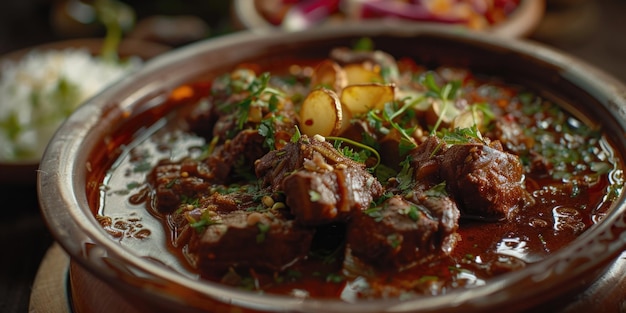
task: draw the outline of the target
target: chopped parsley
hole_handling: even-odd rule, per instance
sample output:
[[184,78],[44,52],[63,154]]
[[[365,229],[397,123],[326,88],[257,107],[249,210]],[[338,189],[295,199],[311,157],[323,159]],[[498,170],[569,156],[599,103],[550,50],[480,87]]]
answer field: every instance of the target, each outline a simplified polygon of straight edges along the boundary
[[326,276],[326,280],[327,282],[336,283],[342,283],[345,279],[346,278],[342,275],[338,273],[331,273]]
[[394,233],[392,234],[387,235],[387,242],[393,249],[397,248],[401,245],[402,241],[402,236],[398,234]]
[[270,229],[270,225],[269,224],[261,223],[257,223],[257,227],[259,231],[259,232],[256,237],[256,243],[262,243],[266,240],[267,234],[268,233]]
[[212,211],[208,210],[204,210],[201,214],[200,219],[196,220],[188,214],[186,214],[187,219],[189,220],[189,224],[196,232],[201,233],[209,226],[214,225],[222,223],[216,219],[211,215]]
[[321,198],[322,197],[320,193],[314,190],[309,190],[309,200],[312,202],[318,202]]
[[263,119],[260,124],[258,128],[258,133],[265,138],[263,144],[263,146],[271,150],[275,150],[275,135],[274,122],[277,117],[271,116],[271,117]]
[[446,129],[442,129],[438,134],[445,143],[449,145],[462,144],[472,143],[483,142],[483,137],[475,124],[471,127],[465,128],[456,128],[453,130]]
[[448,196],[448,193],[446,189],[446,183],[445,181],[443,182],[438,184],[432,187],[425,192],[426,195],[430,197],[444,197]]
[[363,211],[363,213],[373,218],[376,222],[381,222],[384,217],[383,213],[382,215],[382,210],[383,208],[379,206],[374,206],[376,207],[371,207]]
[[402,167],[396,178],[399,183],[398,188],[403,192],[409,191],[410,189],[414,187],[415,182],[413,180],[414,169],[411,166],[411,161],[410,157],[406,157],[404,161],[400,162]]

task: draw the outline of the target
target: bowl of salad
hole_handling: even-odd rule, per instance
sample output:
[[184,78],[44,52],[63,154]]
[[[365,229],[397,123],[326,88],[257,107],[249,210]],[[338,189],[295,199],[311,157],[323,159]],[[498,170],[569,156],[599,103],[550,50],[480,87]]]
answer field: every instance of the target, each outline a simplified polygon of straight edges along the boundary
[[[614,264],[626,247],[626,204],[623,192],[626,142],[625,86],[617,80],[568,55],[529,41],[483,35],[438,25],[411,25],[381,21],[314,28],[299,32],[242,32],[193,44],[160,56],[76,109],[51,140],[41,162],[38,185],[41,210],[52,234],[71,258],[69,290],[85,312],[108,312],[122,304],[132,312],[517,312],[540,311],[555,312],[566,309]],[[599,311],[606,293],[587,297]],[[84,279],[98,282],[102,289],[84,288]],[[111,294],[122,300],[101,304]]]
[[234,0],[232,9],[234,17],[239,26],[256,31],[281,30],[289,31],[300,30],[324,24],[339,26],[346,21],[360,21],[364,22],[380,19],[394,19],[412,23],[430,23],[441,24],[511,37],[522,37],[530,34],[538,25],[544,13],[545,7],[545,0],[511,0],[499,1],[477,0],[428,0],[422,1],[386,0]]

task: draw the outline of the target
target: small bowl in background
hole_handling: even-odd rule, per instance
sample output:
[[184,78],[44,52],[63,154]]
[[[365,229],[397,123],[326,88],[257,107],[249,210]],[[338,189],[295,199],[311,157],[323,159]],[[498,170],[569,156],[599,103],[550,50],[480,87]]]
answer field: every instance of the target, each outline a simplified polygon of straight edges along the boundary
[[[524,37],[530,35],[540,23],[544,14],[546,5],[545,0],[520,0],[518,6],[501,22],[492,24],[480,30],[482,32],[509,37]],[[260,4],[266,4],[271,3],[272,9],[281,10],[275,8],[280,5],[281,0],[276,1],[258,0],[233,0],[232,5],[233,19],[238,27],[258,32],[282,30],[291,29],[288,27],[277,25],[278,21],[270,21],[259,10]],[[379,18],[358,19],[357,17],[347,17],[346,13],[324,19],[320,24],[330,24],[336,26],[340,26],[345,20],[368,22]],[[458,27],[469,28],[457,23],[450,21],[441,23],[433,21],[411,21],[402,19],[411,23],[434,24],[448,25],[451,27]],[[339,6],[345,8],[351,5],[358,4],[359,1],[340,1]],[[302,28],[301,24],[298,28]]]
[[[82,38],[80,39],[72,39],[48,43],[11,52],[0,57],[0,64],[12,63],[14,65],[33,53],[37,53],[42,54],[49,51],[64,51],[71,48],[74,51],[84,49],[92,55],[98,55],[101,51],[104,40],[99,38]],[[39,163],[39,157],[34,155],[23,158],[13,158],[9,159],[0,157],[0,184],[35,184],[36,180],[36,173]],[[170,47],[163,45],[136,39],[126,39],[121,42],[118,48],[118,54],[121,59],[133,57],[138,57],[140,63],[158,55],[166,51],[170,50]],[[37,143],[45,146],[45,143],[38,140]],[[0,102],[0,108],[4,105]],[[31,105],[27,103],[23,105]]]

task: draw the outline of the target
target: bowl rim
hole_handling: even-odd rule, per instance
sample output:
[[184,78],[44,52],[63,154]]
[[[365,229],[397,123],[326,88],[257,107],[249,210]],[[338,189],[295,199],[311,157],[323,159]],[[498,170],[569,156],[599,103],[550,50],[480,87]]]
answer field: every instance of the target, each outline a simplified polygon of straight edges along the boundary
[[[510,37],[524,37],[531,34],[539,25],[546,9],[546,0],[521,0],[515,11],[510,15],[506,21],[491,26],[486,29],[478,32],[486,32],[492,34]],[[233,0],[231,8],[233,18],[239,27],[256,32],[265,32],[270,31],[283,30],[282,28],[272,24],[259,14],[256,9],[255,0]],[[425,24],[439,24],[435,23],[412,21],[406,21],[410,23]],[[456,25],[440,25],[453,28],[462,28],[462,26]]]
[[[348,311],[357,309],[361,312],[388,311],[406,312],[421,306],[425,312],[463,305],[481,308],[503,305],[507,295],[503,287],[524,282],[529,289],[529,294],[516,296],[516,301],[523,301],[554,289],[557,285],[574,282],[588,271],[604,267],[620,254],[626,246],[626,232],[614,234],[614,228],[626,229],[626,213],[625,196],[622,192],[611,211],[605,218],[602,225],[612,225],[608,228],[595,225],[580,236],[577,240],[538,263],[530,265],[523,271],[513,272],[491,279],[487,285],[468,289],[460,289],[435,297],[418,297],[413,300],[401,301],[395,299],[368,301],[361,305],[338,300],[300,299],[292,297],[244,292],[215,283],[198,280],[164,269],[162,265],[140,259],[137,255],[110,239],[94,218],[85,193],[87,153],[81,153],[82,149],[96,146],[85,143],[92,139],[88,131],[104,122],[99,118],[108,97],[127,91],[135,81],[148,77],[163,68],[177,64],[198,53],[223,49],[245,43],[261,43],[268,45],[289,41],[297,42],[303,38],[312,39],[369,34],[374,35],[405,36],[436,35],[503,48],[541,60],[561,69],[563,76],[587,87],[586,91],[619,115],[616,122],[622,130],[626,130],[626,87],[616,79],[593,67],[564,53],[531,41],[486,36],[435,25],[413,25],[391,21],[382,21],[365,24],[361,23],[348,24],[341,28],[324,27],[293,33],[272,32],[261,34],[249,30],[195,43],[149,60],[143,68],[111,86],[79,108],[58,130],[45,151],[38,173],[38,195],[43,216],[54,237],[73,259],[98,277],[112,284],[119,283],[119,274],[107,269],[97,256],[105,256],[131,265],[136,272],[152,275],[154,281],[165,282],[195,291],[210,299],[222,300],[248,308],[263,310],[298,311]],[[602,241],[602,248],[596,252],[604,257],[579,264],[572,270],[571,264],[573,256],[581,255],[585,247]],[[134,99],[114,103],[117,110],[124,111],[136,100],[150,93],[150,84],[155,82],[154,78],[147,81],[148,85],[133,92]],[[161,293],[155,289],[143,290],[160,298],[183,303],[184,299]],[[553,275],[549,282],[535,286],[523,279],[529,275],[537,280],[545,279],[546,275]],[[571,270],[568,274],[553,272],[561,267]],[[175,77],[161,77],[159,84]],[[93,251],[86,253],[86,246]],[[574,61],[578,66],[571,66]]]

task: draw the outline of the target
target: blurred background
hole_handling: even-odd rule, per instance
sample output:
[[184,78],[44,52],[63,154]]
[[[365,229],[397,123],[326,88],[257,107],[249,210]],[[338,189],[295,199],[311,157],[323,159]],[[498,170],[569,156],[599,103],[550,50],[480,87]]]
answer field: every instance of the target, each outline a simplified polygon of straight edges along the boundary
[[[626,83],[626,0],[546,0],[545,11],[539,22],[530,33],[525,34],[526,39],[538,41],[573,55],[594,65]],[[0,204],[2,211],[0,222],[0,246],[3,251],[0,261],[0,312],[28,312],[30,291],[39,265],[47,250],[53,242],[39,214],[35,185],[0,185]],[[233,1],[219,0],[118,0],[131,15],[125,37],[141,39],[174,48],[241,30],[241,25],[233,20]],[[74,38],[95,37],[105,37],[105,28],[96,21],[90,6],[95,0],[29,0],[9,1],[1,0],[0,5],[0,55],[41,44]],[[271,3],[278,0],[263,0]]]
[[[539,24],[527,37],[547,44],[570,53],[600,67],[623,81],[626,80],[626,63],[623,59],[626,53],[626,0],[546,0],[546,10]],[[46,42],[79,37],[93,37],[102,36],[104,32],[103,27],[94,22],[85,6],[98,0],[21,0],[19,1],[1,1],[0,6],[0,54]],[[176,47],[198,40],[222,35],[240,29],[233,23],[231,6],[234,1],[192,0],[122,0],[136,13],[133,28],[125,35],[151,40],[155,40]],[[265,3],[274,4],[277,0],[264,0]]]

